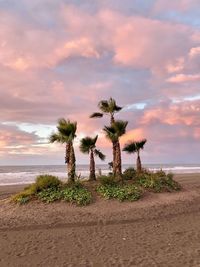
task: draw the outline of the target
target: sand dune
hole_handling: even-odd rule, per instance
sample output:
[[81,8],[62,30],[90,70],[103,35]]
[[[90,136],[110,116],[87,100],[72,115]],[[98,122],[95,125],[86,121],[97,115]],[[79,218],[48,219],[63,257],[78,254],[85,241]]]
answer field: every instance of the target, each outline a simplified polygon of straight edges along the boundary
[[18,266],[22,267],[33,266],[74,266],[78,267],[93,266],[164,266],[174,267],[179,266],[200,267],[200,175],[193,175],[179,175],[175,177],[183,186],[183,191],[178,193],[148,194],[140,201],[133,203],[121,203],[113,201],[98,200],[89,206],[81,208],[72,206],[65,203],[56,203],[49,205],[37,202],[23,206],[19,206],[9,203],[7,197],[14,192],[20,190],[20,187],[4,187],[0,189],[1,200],[0,205],[0,266]]

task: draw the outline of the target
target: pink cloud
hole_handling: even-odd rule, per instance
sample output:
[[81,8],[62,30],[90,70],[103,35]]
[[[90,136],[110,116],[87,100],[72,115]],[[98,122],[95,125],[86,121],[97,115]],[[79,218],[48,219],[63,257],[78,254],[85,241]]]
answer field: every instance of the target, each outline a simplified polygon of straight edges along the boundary
[[200,55],[200,47],[193,47],[190,49],[189,55],[191,58],[192,56],[192,58]]
[[[59,117],[65,117],[78,121],[78,136],[100,134],[99,143],[108,153],[112,145],[102,136],[101,128],[110,121],[106,118],[99,120],[92,120],[88,118],[92,112],[97,111],[97,104],[99,100],[113,96],[121,104],[145,103],[144,110],[137,110],[121,113],[118,118],[129,119],[130,123],[127,134],[121,139],[122,145],[127,141],[134,138],[147,137],[153,143],[159,144],[169,140],[172,144],[179,139],[190,142],[199,138],[199,102],[194,101],[172,104],[172,100],[177,98],[184,99],[184,96],[192,96],[198,94],[200,77],[199,72],[199,29],[191,26],[154,18],[155,12],[168,10],[185,11],[195,6],[198,1],[161,1],[157,0],[154,12],[145,17],[138,13],[118,11],[105,3],[98,2],[98,8],[91,10],[80,5],[59,4],[56,9],[49,14],[44,13],[28,17],[20,15],[3,8],[0,13],[0,96],[1,100],[0,111],[0,121],[28,122],[46,124],[54,125]],[[61,146],[55,146],[43,147],[38,145],[34,135],[30,135],[16,129],[12,130],[2,130],[0,143],[4,148],[14,146],[12,142],[25,147],[9,149],[16,153],[20,151],[36,154],[46,153],[51,149],[51,156],[63,150]],[[32,5],[40,5],[41,0],[33,3],[27,1],[33,13]],[[49,15],[52,20],[50,26],[42,23],[43,19],[48,21]],[[53,0],[44,2],[54,4]],[[173,137],[175,129],[177,137]],[[154,149],[150,144],[149,150]],[[165,104],[159,102],[164,99]]]
[[166,105],[147,110],[144,114],[142,118],[142,123],[148,125],[154,122],[161,122],[170,125],[183,125],[195,127],[199,125],[200,125],[199,118],[200,107],[199,106],[200,100],[195,100],[197,101],[187,101],[174,104]]
[[167,82],[176,83],[192,82],[199,81],[200,79],[200,74],[178,74],[176,75],[171,77],[167,79]]

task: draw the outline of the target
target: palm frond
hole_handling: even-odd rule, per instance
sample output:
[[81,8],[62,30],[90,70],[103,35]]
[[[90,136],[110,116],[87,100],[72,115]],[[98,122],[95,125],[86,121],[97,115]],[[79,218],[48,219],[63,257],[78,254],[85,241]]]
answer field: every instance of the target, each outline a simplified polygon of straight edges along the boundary
[[103,117],[103,114],[98,112],[96,112],[92,114],[91,113],[90,118],[99,118]]
[[123,108],[117,105],[115,100],[112,98],[111,97],[108,101],[108,102],[110,109],[111,111],[112,109],[112,113],[118,112]]
[[99,109],[104,113],[105,113],[109,114],[107,113],[114,114],[116,112],[118,112],[123,108],[117,105],[115,100],[112,98],[108,99],[110,100],[101,100],[98,105]]
[[137,145],[138,149],[143,149],[145,144],[146,144],[147,140],[146,139],[142,139],[142,140],[136,142],[136,147]]
[[109,105],[107,100],[101,100],[98,104],[99,109],[104,113],[110,113]]
[[65,118],[61,118],[58,120],[57,131],[57,132],[52,134],[49,138],[49,141],[53,143],[54,142],[58,142],[63,143],[72,142],[75,137],[76,137],[77,123],[78,122],[72,122],[69,120],[63,119]]
[[118,140],[119,138],[120,137],[125,134],[127,125],[128,125],[128,121],[127,121],[117,120],[119,121],[115,121],[111,126],[104,126],[103,131],[105,132],[106,136],[109,140],[113,141],[113,142]]
[[59,133],[64,136],[68,137],[68,139],[72,141],[76,136],[77,124],[77,122],[71,122],[70,120],[66,120],[63,118],[62,118],[58,120],[58,123],[57,128]]
[[126,128],[128,124],[128,121],[118,120],[117,121],[116,120],[114,124],[113,122],[112,128],[113,126],[116,132],[117,132],[119,137],[125,134],[126,132]]
[[49,138],[49,142],[52,143],[56,142],[60,143],[64,143],[67,142],[67,139],[66,139],[61,135],[57,133],[52,133]]
[[118,138],[114,128],[110,126],[104,126],[103,130],[107,139],[113,142],[116,141],[117,141]]
[[125,145],[123,149],[123,151],[124,151],[130,154],[133,153],[134,153],[140,150],[141,149],[143,149],[145,144],[148,141],[145,139],[143,139],[139,141],[132,141]]
[[123,151],[127,152],[129,154],[134,153],[138,150],[137,149],[135,142],[133,142],[135,141],[131,142],[127,144],[126,143],[123,149]]
[[96,149],[94,151],[95,156],[97,156],[103,161],[104,161],[106,157],[100,150]]
[[95,145],[98,138],[98,134],[96,137],[92,138],[88,136],[84,138],[83,137],[80,141],[80,151],[83,153],[89,153],[91,149],[95,148]]

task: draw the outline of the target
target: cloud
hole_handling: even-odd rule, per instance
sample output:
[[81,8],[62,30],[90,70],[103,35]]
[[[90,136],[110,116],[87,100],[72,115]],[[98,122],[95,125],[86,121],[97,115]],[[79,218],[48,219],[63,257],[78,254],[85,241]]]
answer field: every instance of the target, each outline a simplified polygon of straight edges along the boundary
[[[15,126],[8,128],[1,126],[1,144],[4,148],[4,152],[11,161],[10,153],[29,153],[29,161],[37,155],[40,162],[42,158],[45,163],[46,153],[49,160],[63,160],[62,153],[62,146],[38,144],[42,138],[35,133],[22,131],[18,125],[30,124],[37,129],[39,123],[45,130],[46,138],[48,125],[52,127],[56,124],[58,117],[65,117],[78,121],[78,136],[100,134],[99,145],[103,147],[107,153],[111,155],[109,142],[102,136],[101,128],[109,122],[109,117],[98,120],[91,120],[88,115],[97,110],[97,104],[99,100],[114,97],[121,106],[129,107],[115,117],[130,120],[126,136],[121,139],[122,145],[130,139],[144,137],[149,139],[145,152],[146,161],[152,150],[167,160],[168,156],[162,153],[161,145],[166,152],[170,149],[162,144],[169,142],[172,151],[175,142],[185,142],[186,147],[198,141],[199,135],[198,125],[199,102],[195,100],[191,101],[184,101],[186,97],[195,97],[199,91],[199,48],[200,30],[191,23],[193,9],[199,5],[198,1],[160,1],[129,1],[67,1],[59,0],[31,1],[23,0],[21,1],[5,1],[1,3],[0,24],[0,122],[12,122]],[[179,23],[175,22],[174,18],[179,14]],[[78,151],[78,159],[84,159]],[[77,139],[75,148],[79,148]],[[183,12],[189,17],[187,21]],[[159,148],[154,148],[155,143]],[[178,99],[179,103],[173,103]],[[176,15],[170,16],[171,12]],[[173,137],[174,131],[177,136]]]
[[200,55],[200,47],[193,47],[190,49],[189,56],[192,58]]
[[38,137],[33,133],[28,133],[21,131],[16,127],[14,126],[10,126],[0,124],[0,140],[1,154],[8,153],[13,153],[18,150],[18,153],[21,153],[22,149],[26,148],[26,149],[33,144],[36,144],[38,140]]
[[162,104],[161,102],[160,106],[148,109],[144,114],[141,120],[143,125],[144,124],[148,125],[150,124],[163,123],[169,125],[183,125],[187,126],[196,127],[200,126],[199,118],[200,106],[200,100],[195,100],[197,101],[187,101],[178,103]]
[[175,83],[179,83],[190,82],[199,81],[200,79],[200,74],[178,74],[176,75],[171,77],[167,79],[168,82]]

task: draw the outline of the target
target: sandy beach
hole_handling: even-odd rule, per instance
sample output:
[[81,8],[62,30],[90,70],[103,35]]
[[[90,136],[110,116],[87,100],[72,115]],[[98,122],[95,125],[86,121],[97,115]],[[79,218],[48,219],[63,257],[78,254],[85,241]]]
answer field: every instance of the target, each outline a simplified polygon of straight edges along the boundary
[[0,267],[15,266],[23,267],[34,266],[72,266],[76,267],[95,266],[130,266],[189,267],[200,267],[200,174],[183,174],[176,175],[175,179],[180,182],[183,187],[182,192],[158,194],[147,193],[142,200],[132,203],[120,203],[116,201],[108,201],[97,198],[94,203],[86,207],[78,207],[63,203],[45,204],[35,201],[24,206],[20,206],[10,203],[9,196],[14,193],[20,191],[23,186],[6,186],[0,187]]

